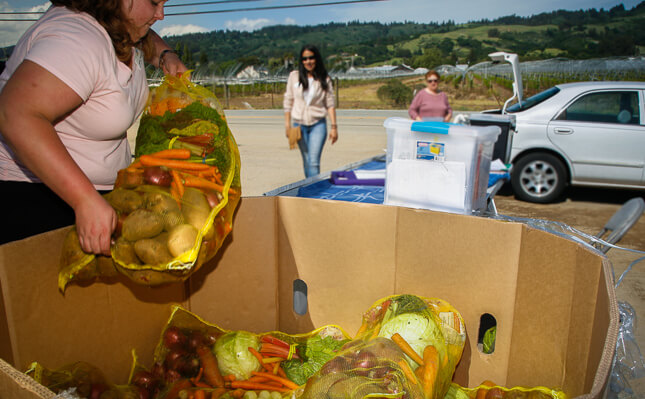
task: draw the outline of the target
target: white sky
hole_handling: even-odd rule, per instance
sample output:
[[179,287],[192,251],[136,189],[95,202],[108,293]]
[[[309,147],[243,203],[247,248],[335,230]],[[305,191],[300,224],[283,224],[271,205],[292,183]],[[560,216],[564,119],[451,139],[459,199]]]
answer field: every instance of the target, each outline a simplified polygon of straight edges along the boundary
[[[165,19],[156,23],[153,28],[162,35],[180,34],[194,32],[205,32],[222,29],[237,30],[255,30],[269,25],[282,24],[313,25],[332,22],[363,21],[398,22],[410,21],[419,22],[441,22],[451,20],[459,23],[486,18],[491,19],[509,15],[528,16],[559,9],[574,10],[596,8],[603,8],[607,10],[621,3],[629,10],[638,4],[640,0],[619,1],[601,0],[544,0],[522,1],[496,0],[463,0],[445,1],[423,0],[387,0],[383,1],[337,5],[270,10],[225,12],[182,16],[167,15]],[[221,10],[335,2],[344,0],[248,0],[244,1],[232,1],[228,4],[216,4],[166,8],[166,14],[186,12]],[[0,12],[10,12],[43,11],[52,3],[42,0],[0,0]],[[13,45],[31,22],[18,22],[0,21],[0,47]],[[203,2],[209,0],[168,0],[166,6]],[[35,15],[15,16],[17,15],[0,15],[0,19],[19,18],[35,18]]]

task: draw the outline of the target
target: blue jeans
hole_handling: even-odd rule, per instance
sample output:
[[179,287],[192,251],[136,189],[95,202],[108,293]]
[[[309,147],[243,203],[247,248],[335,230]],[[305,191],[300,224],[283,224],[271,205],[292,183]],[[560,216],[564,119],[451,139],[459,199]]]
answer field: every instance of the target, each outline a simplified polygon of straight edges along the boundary
[[309,126],[294,123],[294,127],[300,125],[301,129],[301,139],[297,142],[302,156],[305,175],[307,177],[315,176],[320,173],[320,161],[322,150],[326,140],[327,134],[326,119],[324,118],[314,124]]

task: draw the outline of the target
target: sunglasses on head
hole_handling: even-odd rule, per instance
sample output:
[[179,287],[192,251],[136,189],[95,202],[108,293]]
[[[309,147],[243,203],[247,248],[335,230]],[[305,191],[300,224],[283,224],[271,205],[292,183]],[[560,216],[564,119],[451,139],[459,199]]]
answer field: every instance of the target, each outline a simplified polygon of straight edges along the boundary
[[438,79],[428,79],[427,81],[430,83],[437,82],[438,82]]
[[303,61],[310,60],[315,60],[315,56],[303,56],[302,59]]

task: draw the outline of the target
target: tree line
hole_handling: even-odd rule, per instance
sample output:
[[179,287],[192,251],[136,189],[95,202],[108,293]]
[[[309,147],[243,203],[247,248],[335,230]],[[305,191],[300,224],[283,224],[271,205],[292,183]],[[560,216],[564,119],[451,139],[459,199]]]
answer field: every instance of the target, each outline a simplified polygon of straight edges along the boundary
[[322,50],[328,70],[347,70],[348,68],[381,64],[404,64],[414,67],[429,67],[443,64],[474,63],[488,60],[488,54],[495,51],[509,51],[519,54],[522,60],[548,59],[557,56],[575,59],[640,55],[645,43],[645,5],[645,1],[628,10],[621,4],[608,10],[594,9],[571,11],[561,10],[524,17],[512,15],[490,20],[485,19],[459,24],[449,21],[434,23],[399,22],[393,23],[365,22],[331,23],[312,26],[283,25],[266,27],[252,32],[224,30],[167,37],[167,41],[180,53],[185,63],[191,68],[199,68],[215,74],[221,74],[235,66],[239,69],[250,65],[263,66],[272,74],[292,68],[297,61],[297,53],[302,45],[312,42]]

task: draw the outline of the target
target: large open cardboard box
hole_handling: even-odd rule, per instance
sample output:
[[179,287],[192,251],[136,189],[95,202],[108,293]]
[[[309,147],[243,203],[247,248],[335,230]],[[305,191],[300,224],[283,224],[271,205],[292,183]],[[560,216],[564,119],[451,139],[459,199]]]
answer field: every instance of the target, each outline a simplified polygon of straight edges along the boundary
[[[338,324],[352,335],[360,326],[362,313],[375,301],[390,294],[407,293],[445,299],[460,311],[465,320],[469,338],[454,380],[464,386],[475,386],[487,379],[509,386],[542,386],[562,388],[570,397],[600,398],[607,381],[618,330],[618,312],[607,259],[577,243],[521,224],[460,215],[387,206],[285,197],[243,198],[236,215],[233,233],[215,258],[184,283],[154,288],[139,286],[123,279],[84,286],[70,286],[63,297],[56,288],[60,247],[67,228],[0,246],[0,357],[12,366],[0,367],[0,398],[24,399],[53,397],[20,373],[34,360],[52,369],[81,359],[100,367],[114,383],[125,383],[131,364],[131,349],[135,349],[143,364],[149,364],[160,333],[170,313],[170,304],[178,303],[207,320],[228,329],[243,329],[256,332],[279,330],[291,333],[307,332],[326,324]],[[477,338],[481,317],[486,314],[494,316],[498,326],[495,352],[487,356],[478,349]],[[293,311],[294,283],[298,279],[307,284],[307,313],[302,316]]]

